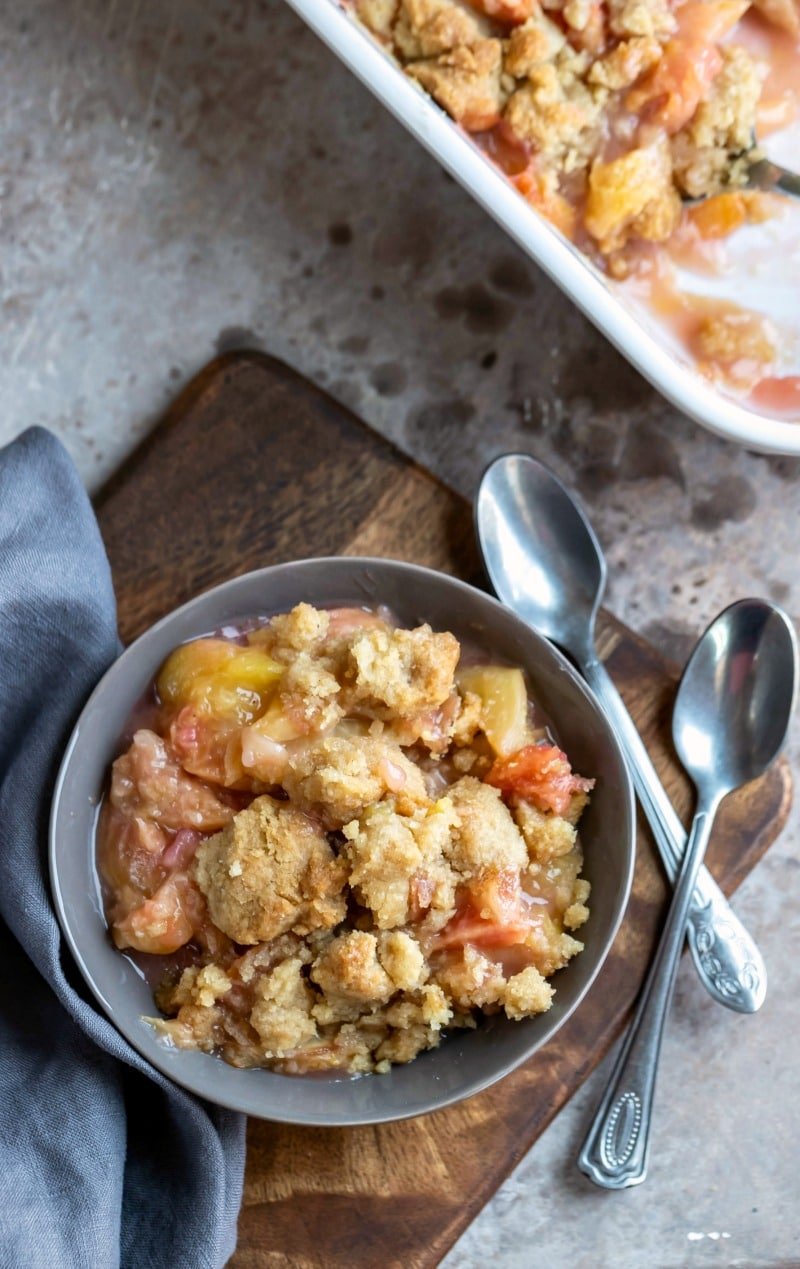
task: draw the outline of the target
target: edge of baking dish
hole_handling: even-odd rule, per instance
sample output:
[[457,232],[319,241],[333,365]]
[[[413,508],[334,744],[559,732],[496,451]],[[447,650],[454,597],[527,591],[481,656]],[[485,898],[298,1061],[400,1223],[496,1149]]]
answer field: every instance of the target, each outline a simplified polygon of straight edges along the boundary
[[800,423],[761,415],[728,399],[667,351],[615,294],[598,270],[529,205],[449,117],[401,71],[389,53],[380,47],[367,31],[332,0],[287,0],[288,4],[390,112],[478,202],[636,368],[675,407],[716,434],[763,453],[800,454]]

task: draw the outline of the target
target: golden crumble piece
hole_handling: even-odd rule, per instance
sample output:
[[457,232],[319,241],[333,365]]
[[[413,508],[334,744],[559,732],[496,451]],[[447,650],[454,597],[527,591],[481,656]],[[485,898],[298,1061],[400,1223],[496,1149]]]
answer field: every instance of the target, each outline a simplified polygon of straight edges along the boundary
[[419,814],[412,820],[412,830],[423,854],[426,864],[437,862],[442,859],[453,827],[459,820],[451,795],[452,785],[445,794],[429,805],[424,814]]
[[619,37],[642,36],[654,37],[662,40],[675,31],[677,26],[676,20],[668,0],[608,0],[609,26],[612,33]]
[[344,849],[350,870],[350,883],[360,902],[370,909],[378,929],[390,929],[405,924],[411,917],[413,907],[419,907],[419,895],[424,889],[425,905],[449,912],[453,904],[455,881],[442,856],[442,847],[448,836],[452,817],[435,811],[419,819],[399,815],[388,803],[372,807],[359,821],[354,821],[343,827],[347,842]]
[[412,1027],[421,1023],[438,1031],[452,1018],[452,1011],[444,993],[439,985],[428,985],[417,992],[403,996],[390,1004],[383,1013],[383,1018],[388,1025],[399,1029]]
[[213,964],[204,967],[190,966],[183,970],[177,982],[163,982],[155,994],[156,1004],[165,1012],[174,1012],[187,1005],[209,1009],[231,989],[232,981],[221,967]]
[[312,1008],[312,1015],[320,1028],[345,1023],[357,1023],[362,1014],[364,1006],[361,1002],[356,1002],[340,996],[332,997],[322,996]]
[[482,728],[482,700],[476,692],[467,691],[459,695],[459,704],[453,726],[452,739],[455,746],[462,747],[469,745]]
[[342,717],[344,712],[338,700],[341,689],[339,681],[322,662],[307,652],[300,652],[287,667],[280,681],[279,695],[282,704],[292,717],[303,719],[308,729],[319,731],[332,728]]
[[583,904],[587,904],[591,893],[591,883],[585,878],[577,877],[574,883],[573,892],[573,902]]
[[503,989],[502,994],[503,1007],[509,1019],[518,1020],[547,1011],[551,1006],[554,990],[535,966],[530,966],[509,978]]
[[311,969],[311,977],[329,999],[338,997],[367,1004],[378,1004],[387,1001],[396,989],[391,978],[378,959],[378,941],[375,934],[354,930],[345,933],[334,939],[315,960]]
[[588,82],[611,91],[616,91],[629,87],[644,73],[653,67],[660,59],[662,50],[658,40],[651,36],[636,36],[620,42],[609,52],[595,61],[589,69],[587,77]]
[[633,150],[609,162],[595,161],[590,170],[585,222],[588,230],[597,241],[601,251],[607,253],[617,250],[631,237],[641,237],[651,241],[661,241],[668,237],[677,225],[681,210],[680,199],[672,183],[672,170],[669,146],[664,139],[653,144]]
[[762,89],[762,80],[757,63],[742,47],[731,46],[720,49],[723,60],[722,68],[713,81],[708,98],[700,103],[692,119],[672,140],[672,154],[675,179],[679,188],[691,197],[699,197],[717,192],[724,187],[745,183],[748,167],[746,154],[754,145],[757,108]]
[[260,974],[270,970],[281,961],[291,957],[298,957],[305,963],[311,962],[312,956],[306,944],[315,944],[321,938],[330,938],[329,931],[315,931],[302,938],[296,934],[288,933],[266,942],[251,946],[236,959],[237,974],[242,983],[248,984]]
[[528,872],[540,867],[547,881],[551,897],[551,908],[556,916],[564,911],[574,899],[574,887],[583,865],[583,855],[580,841],[577,841],[572,850],[566,854],[554,858],[544,865],[532,864]]
[[360,19],[369,30],[384,39],[390,39],[398,8],[398,0],[356,0],[356,11]]
[[573,901],[564,912],[563,921],[568,930],[574,930],[583,925],[588,919],[590,914],[587,902],[591,892],[591,885],[586,879],[577,879],[574,885],[572,897]]
[[584,944],[567,933],[562,933],[558,941],[559,969],[567,964],[569,960],[580,953],[584,948]]
[[427,976],[428,971],[424,955],[417,941],[409,934],[404,931],[393,931],[382,934],[378,941],[378,956],[381,964],[386,971],[393,984],[398,990],[409,991],[421,986]]
[[347,839],[345,851],[350,870],[350,884],[361,903],[370,909],[379,929],[389,929],[406,924],[409,916],[410,890],[411,880],[422,865],[422,854],[407,819],[399,815],[388,804],[376,808],[360,822],[356,820],[346,824],[343,830]]
[[408,814],[428,804],[429,800],[421,770],[409,760],[398,746],[373,736],[333,735],[310,743],[291,755],[282,783],[287,793],[295,804],[322,819],[329,829],[339,828],[359,816],[371,805],[391,795],[398,810]]
[[195,878],[207,900],[212,921],[226,934],[240,944],[253,944],[271,939],[293,928],[297,933],[334,926],[345,916],[345,899],[342,892],[346,876],[345,864],[336,859],[321,828],[301,811],[263,795],[237,814],[230,826],[200,844],[195,861]]
[[429,917],[436,914],[436,924],[440,924],[452,914],[455,901],[455,890],[458,880],[446,857],[450,844],[453,829],[459,819],[453,801],[448,795],[437,800],[424,815],[416,815],[410,825],[422,857],[421,866],[412,881],[411,893],[415,908],[421,911],[427,909]]
[[441,1031],[421,1024],[411,1024],[405,1029],[392,1030],[391,1034],[375,1050],[376,1068],[385,1071],[389,1064],[406,1063],[412,1061],[421,1052],[438,1046],[442,1035]]
[[502,54],[500,40],[487,39],[469,46],[456,47],[432,59],[411,62],[405,68],[408,74],[428,92],[448,114],[468,131],[485,131],[499,121],[503,100],[501,84]]
[[389,714],[405,717],[442,706],[454,692],[454,674],[460,653],[460,644],[450,632],[434,633],[429,625],[425,624],[412,630],[383,628],[364,631],[355,638],[350,649],[350,674],[353,680],[353,690],[356,700],[382,707]]
[[532,67],[527,80],[510,98],[503,115],[514,132],[537,151],[547,163],[562,172],[569,173],[587,167],[598,142],[602,111],[602,104],[581,79],[579,72],[584,63],[580,55],[565,49],[554,62],[541,62]]
[[455,0],[400,0],[399,13],[394,29],[394,42],[402,57],[407,60],[435,57],[454,48],[471,45],[483,39],[488,32],[488,24],[470,7]]
[[178,981],[173,984],[162,983],[156,995],[156,1000],[160,1008],[165,1011],[178,1008],[193,1001],[195,984],[200,969],[196,966],[190,966],[183,970]]
[[[488,770],[491,765],[491,759],[478,753],[475,749],[462,748],[453,753],[451,760],[454,769],[461,774],[467,774],[471,772],[475,772],[477,768]],[[478,774],[482,773],[479,769]]]
[[449,1024],[453,1016],[453,1012],[444,992],[439,984],[431,983],[424,985],[419,993],[421,1015],[424,1022],[436,1032]]
[[585,81],[586,75],[593,59],[589,51],[575,48],[568,42],[556,57],[555,62],[562,84],[567,88],[579,81]]
[[219,1031],[220,1013],[216,1007],[206,1007],[187,1003],[180,1008],[176,1017],[172,1019],[164,1019],[159,1017],[142,1019],[151,1024],[156,1032],[178,1048],[185,1049],[197,1048],[204,1052],[213,1052],[219,1043]]
[[779,335],[770,319],[756,313],[734,308],[703,318],[689,343],[701,364],[705,363],[709,369],[720,373],[732,383],[744,387],[757,381],[763,374],[765,369],[776,360]]
[[250,642],[265,643],[274,659],[287,663],[293,661],[298,653],[307,652],[318,648],[327,635],[330,619],[328,613],[307,603],[301,603],[289,612],[273,617],[268,625],[250,635]]
[[438,985],[430,984],[425,986],[421,990],[392,1003],[383,1013],[382,1018],[392,1029],[389,1035],[376,1050],[375,1057],[378,1062],[408,1062],[421,1051],[438,1046],[443,1029],[453,1020],[453,1011],[445,994]]
[[445,855],[454,870],[465,878],[476,876],[486,869],[523,869],[528,861],[525,843],[508,809],[503,802],[498,790],[470,776],[464,776],[449,789],[448,795],[453,805],[457,819],[448,842],[444,846]]
[[528,850],[530,859],[545,863],[556,857],[567,854],[576,845],[577,829],[564,818],[551,813],[542,812],[529,801],[518,801],[513,810],[514,818],[521,832]]
[[564,967],[572,957],[578,954],[583,948],[583,944],[562,930],[560,921],[555,920],[550,916],[544,916],[540,922],[533,926],[524,944],[528,950],[537,969],[545,978],[549,978],[558,970]]
[[317,1037],[317,1027],[311,1012],[315,997],[302,974],[302,964],[299,958],[291,958],[284,961],[257,981],[255,989],[256,1001],[250,1013],[250,1022],[260,1039],[266,1056],[281,1057]]
[[467,945],[457,954],[451,954],[444,966],[437,970],[436,978],[450,999],[457,1007],[468,1010],[498,1003],[507,984],[501,968],[496,962],[492,961],[471,945]]
[[458,693],[454,690],[441,707],[425,710],[411,717],[399,720],[394,738],[402,745],[412,745],[419,742],[427,748],[432,756],[439,757],[451,748],[454,720],[458,710]]
[[231,980],[221,967],[213,963],[205,966],[199,970],[193,989],[192,995],[197,1004],[207,1008],[213,1005],[230,991],[232,984]]
[[586,30],[596,6],[593,0],[567,0],[562,11],[565,22],[572,30],[579,32]]
[[629,237],[655,243],[664,242],[672,235],[679,223],[681,215],[681,204],[679,196],[674,191],[665,191],[664,195],[649,202],[631,224]]
[[527,77],[538,63],[552,61],[556,55],[566,44],[566,38],[560,28],[540,11],[524,23],[512,30],[507,43],[504,61],[504,71],[518,79]]
[[708,318],[701,323],[696,339],[698,349],[707,359],[723,362],[734,362],[741,359],[763,361],[772,360],[776,352],[769,321],[759,315],[743,311],[727,312]]
[[[315,1064],[313,1069],[322,1070],[346,1070],[353,1074],[370,1072],[376,1069],[374,1053],[388,1032],[388,1028],[375,1015],[368,1015],[354,1023],[344,1023],[339,1029],[332,1042],[325,1040],[320,1048],[320,1060]],[[303,1053],[304,1069],[309,1069]],[[366,1027],[367,1022],[374,1023],[374,1026]]]

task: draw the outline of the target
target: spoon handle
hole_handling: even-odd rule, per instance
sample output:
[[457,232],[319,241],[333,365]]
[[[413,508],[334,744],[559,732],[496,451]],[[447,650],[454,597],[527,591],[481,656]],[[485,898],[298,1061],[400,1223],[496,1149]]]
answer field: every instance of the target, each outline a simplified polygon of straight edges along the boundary
[[713,811],[702,810],[695,816],[677,884],[658,948],[638,1003],[635,1016],[578,1159],[579,1168],[597,1185],[610,1189],[620,1189],[642,1183],[646,1177],[656,1076],[665,1023],[672,997],[695,883],[711,830]]
[[[706,868],[699,869],[688,919],[688,938],[692,956],[700,978],[710,995],[720,1004],[741,1013],[752,1013],[758,1010],[765,999],[767,985],[766,968],[756,944],[728,903]],[[674,883],[678,875],[686,843],[686,832],[665,791],[642,740],[613,682],[599,659],[592,657],[582,660],[583,673],[610,719],[626,758],[641,805],[652,831],[669,879]]]

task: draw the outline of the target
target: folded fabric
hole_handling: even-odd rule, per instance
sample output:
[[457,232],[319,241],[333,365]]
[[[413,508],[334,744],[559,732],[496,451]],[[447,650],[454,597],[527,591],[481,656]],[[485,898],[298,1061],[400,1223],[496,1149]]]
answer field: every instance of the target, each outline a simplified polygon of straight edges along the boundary
[[99,1269],[119,1265],[145,1269],[185,1269],[222,1265],[234,1249],[244,1165],[244,1119],[204,1103],[179,1089],[140,1057],[90,999],[64,945],[50,898],[47,868],[47,834],[51,792],[63,749],[88,693],[119,650],[114,597],[108,563],[91,507],[67,453],[49,433],[34,428],[0,451],[0,1015],[0,1266],[16,1269]]

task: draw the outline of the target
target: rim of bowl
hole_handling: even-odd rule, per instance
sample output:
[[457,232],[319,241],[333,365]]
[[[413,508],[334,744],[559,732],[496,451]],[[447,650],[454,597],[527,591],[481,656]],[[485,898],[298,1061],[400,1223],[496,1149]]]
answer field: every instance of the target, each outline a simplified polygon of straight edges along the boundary
[[[211,1103],[261,1119],[301,1126],[352,1127],[400,1121],[443,1109],[484,1091],[522,1065],[555,1036],[590,992],[613,946],[629,902],[635,865],[636,847],[635,797],[630,772],[613,728],[598,699],[560,650],[551,642],[490,593],[442,571],[392,558],[365,556],[315,556],[268,566],[239,574],[202,591],[149,626],[107,668],[85,702],[70,734],[54,785],[48,831],[48,860],[51,888],[59,926],[82,977],[107,1018],[143,1059],[181,1088]],[[216,594],[247,580],[273,578],[278,575],[321,564],[345,563],[355,568],[400,570],[434,579],[437,583],[480,598],[489,608],[510,617],[535,642],[544,644],[602,724],[622,773],[621,804],[626,849],[624,877],[618,891],[613,921],[605,937],[605,945],[583,985],[551,1031],[534,1041],[519,1057],[470,1082],[462,1089],[439,1095],[433,1087],[428,1104],[397,1113],[353,1115],[336,1122],[316,1116],[266,1114],[253,1103],[257,1100],[244,1085],[241,1097],[215,1096],[172,1065],[176,1050],[165,1048],[163,1061],[141,1047],[138,1031],[119,1018],[96,984],[93,972],[82,951],[80,935],[74,931],[66,912],[59,872],[58,834],[64,786],[79,743],[81,722],[110,677],[116,677],[141,644]],[[95,848],[94,832],[86,845]],[[92,870],[96,875],[96,860],[92,859]],[[222,1062],[217,1055],[205,1055]],[[252,1073],[242,1068],[242,1076]]]

